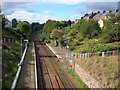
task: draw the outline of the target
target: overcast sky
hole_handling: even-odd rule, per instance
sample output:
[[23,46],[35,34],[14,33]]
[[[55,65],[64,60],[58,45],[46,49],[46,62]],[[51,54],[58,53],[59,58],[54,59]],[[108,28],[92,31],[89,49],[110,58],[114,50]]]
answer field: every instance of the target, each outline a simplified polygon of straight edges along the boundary
[[91,13],[92,11],[97,12],[95,11],[100,11],[107,10],[105,11],[112,10],[112,11],[119,7],[117,2],[81,2],[78,0],[57,0],[59,1],[53,0],[52,2],[48,2],[48,0],[40,0],[45,2],[6,2],[2,3],[2,10],[5,15],[6,15],[9,20],[13,20],[11,19],[16,18],[17,20],[21,20],[21,21],[25,20],[31,22],[29,23],[33,22],[37,22],[44,23],[49,19],[56,20],[72,20],[79,19],[86,13]]

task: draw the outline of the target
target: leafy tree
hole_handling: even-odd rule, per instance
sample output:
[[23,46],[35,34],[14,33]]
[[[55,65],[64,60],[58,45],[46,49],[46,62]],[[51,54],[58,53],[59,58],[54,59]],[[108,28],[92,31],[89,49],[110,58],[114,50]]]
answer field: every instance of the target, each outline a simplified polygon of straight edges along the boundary
[[28,24],[29,26],[29,22],[27,21],[22,21]]
[[12,27],[15,28],[16,28],[17,24],[17,20],[15,18],[13,19],[12,20]]
[[56,42],[56,46],[58,46],[58,40],[60,40],[60,38],[61,38],[63,34],[61,30],[55,29],[54,29],[50,35],[50,37],[54,39]]
[[61,27],[63,28],[67,26],[67,22],[65,21],[60,21]]
[[110,15],[113,16],[109,19],[105,21],[104,28],[102,29],[102,33],[101,37],[102,41],[107,43],[116,41],[120,41],[120,37],[119,39],[120,33],[120,26],[119,25],[115,25],[116,22],[119,22],[120,18],[120,16]]
[[89,38],[90,39],[96,37],[94,36],[98,36],[98,35],[101,31],[101,30],[97,21],[93,20],[88,20],[90,21],[85,21],[81,24],[80,29],[80,33],[83,38]]
[[19,22],[21,23],[18,23],[17,27],[19,31],[23,33],[24,35],[28,33],[30,31],[30,27],[28,23],[24,22]]
[[44,25],[45,24],[39,24],[39,22],[33,22],[31,25],[31,30],[35,31],[43,29]]
[[71,26],[72,23],[70,19],[69,21],[68,19],[67,26]]

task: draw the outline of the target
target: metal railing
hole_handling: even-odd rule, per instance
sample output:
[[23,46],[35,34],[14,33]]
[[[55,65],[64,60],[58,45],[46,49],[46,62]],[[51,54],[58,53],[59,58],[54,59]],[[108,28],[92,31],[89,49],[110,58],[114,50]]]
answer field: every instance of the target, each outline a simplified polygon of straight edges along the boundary
[[14,90],[16,87],[18,79],[20,75],[21,70],[24,59],[28,48],[28,44],[27,43],[23,54],[20,62],[18,65],[19,66],[14,80],[12,84],[12,85],[11,89]]

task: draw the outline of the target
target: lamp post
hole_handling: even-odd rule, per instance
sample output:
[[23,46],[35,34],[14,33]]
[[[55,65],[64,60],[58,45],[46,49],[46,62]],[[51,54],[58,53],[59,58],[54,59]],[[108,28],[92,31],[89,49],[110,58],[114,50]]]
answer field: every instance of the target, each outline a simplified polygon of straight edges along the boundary
[[22,41],[23,37],[21,37],[21,58],[22,56]]

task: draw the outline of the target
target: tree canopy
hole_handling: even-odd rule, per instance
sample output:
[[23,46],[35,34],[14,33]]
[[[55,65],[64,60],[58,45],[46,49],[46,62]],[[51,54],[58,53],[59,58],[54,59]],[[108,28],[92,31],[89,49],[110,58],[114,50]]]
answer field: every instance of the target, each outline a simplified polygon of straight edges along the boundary
[[102,34],[101,38],[103,42],[107,42],[110,43],[108,42],[120,41],[120,37],[119,39],[120,33],[120,26],[115,24],[117,22],[119,22],[120,18],[120,16],[111,15],[110,13],[111,18],[105,21],[105,24],[103,29],[102,30]]
[[19,24],[18,22],[17,29],[24,34],[26,34],[30,31],[30,27],[28,23],[24,22],[20,22]]
[[17,21],[14,17],[12,20],[12,27],[15,28],[16,28],[17,24]]

